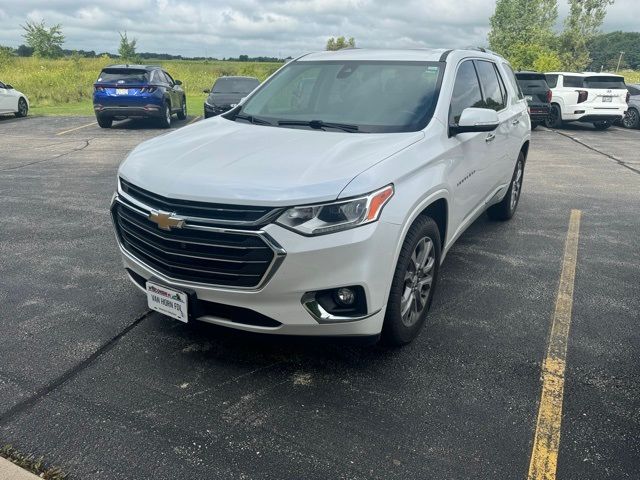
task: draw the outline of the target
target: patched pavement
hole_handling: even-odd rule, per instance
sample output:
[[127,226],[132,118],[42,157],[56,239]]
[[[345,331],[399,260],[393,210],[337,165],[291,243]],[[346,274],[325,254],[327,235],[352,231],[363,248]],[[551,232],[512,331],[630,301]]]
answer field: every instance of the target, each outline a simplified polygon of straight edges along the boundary
[[558,479],[636,479],[640,468],[640,329],[640,219],[640,174],[636,173],[640,132],[615,128],[601,133],[579,124],[556,132],[540,129],[534,132],[519,211],[510,223],[495,223],[482,216],[453,247],[441,271],[442,276],[426,329],[414,343],[400,350],[355,346],[345,342],[261,337],[204,325],[184,325],[147,310],[145,298],[127,281],[120,264],[108,210],[119,162],[139,142],[165,132],[143,122],[125,122],[110,130],[99,129],[91,117],[34,117],[0,121],[0,306],[0,441],[59,465],[77,479],[270,478],[353,478],[524,479],[527,475],[540,397],[540,374],[554,308],[570,210],[582,211],[571,330],[569,337]]

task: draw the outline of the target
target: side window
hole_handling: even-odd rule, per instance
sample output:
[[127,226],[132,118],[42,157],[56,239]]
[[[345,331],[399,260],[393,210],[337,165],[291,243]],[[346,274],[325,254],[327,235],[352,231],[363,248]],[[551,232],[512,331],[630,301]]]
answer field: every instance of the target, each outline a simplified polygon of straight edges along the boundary
[[556,88],[558,81],[558,75],[554,74],[547,74],[545,76],[547,83],[550,88]]
[[[516,93],[518,99],[522,100],[524,97],[523,93],[512,69],[510,65],[503,63],[503,66],[506,72],[507,80],[508,82]],[[511,102],[515,104],[515,99]]]
[[173,79],[167,72],[164,71],[162,72],[166,78],[168,83],[173,86],[175,83],[175,81]]
[[469,60],[462,63],[458,69],[455,82],[450,106],[449,119],[449,124],[457,124],[464,109],[471,107],[480,107],[483,102],[477,75],[476,70],[472,61]]
[[498,79],[496,70],[492,62],[484,61],[476,61],[478,75],[482,89],[484,101],[484,108],[489,108],[498,111],[503,110],[506,106],[506,100],[503,95]]
[[0,83],[0,88],[4,89],[5,87],[5,86],[1,81]]
[[583,86],[583,79],[582,77],[572,76],[564,76],[563,81],[563,85],[564,87],[575,88],[582,88]]
[[627,87],[629,91],[632,96],[635,96],[640,94],[640,89],[631,86],[627,86]]

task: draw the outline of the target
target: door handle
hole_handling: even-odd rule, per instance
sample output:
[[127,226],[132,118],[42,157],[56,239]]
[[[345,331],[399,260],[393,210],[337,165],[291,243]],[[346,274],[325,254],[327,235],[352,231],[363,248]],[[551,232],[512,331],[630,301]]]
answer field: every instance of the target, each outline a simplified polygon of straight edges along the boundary
[[485,139],[485,140],[487,143],[492,142],[496,137],[497,136],[493,133],[489,133]]
[[516,119],[512,121],[512,125],[514,125],[514,126],[519,124],[520,122],[520,120],[518,119]]

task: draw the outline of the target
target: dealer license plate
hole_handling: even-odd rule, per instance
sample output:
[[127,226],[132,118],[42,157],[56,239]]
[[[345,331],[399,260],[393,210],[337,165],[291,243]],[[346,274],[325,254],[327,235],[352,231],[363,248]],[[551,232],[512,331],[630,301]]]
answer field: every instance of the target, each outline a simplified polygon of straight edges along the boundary
[[602,96],[603,102],[607,103],[611,103],[613,97],[609,96],[604,96],[603,97]]
[[129,94],[129,90],[127,89],[117,88],[116,91],[116,95],[127,95]]
[[148,281],[146,284],[147,298],[149,308],[171,317],[185,323],[188,323],[188,298],[186,293],[182,292]]

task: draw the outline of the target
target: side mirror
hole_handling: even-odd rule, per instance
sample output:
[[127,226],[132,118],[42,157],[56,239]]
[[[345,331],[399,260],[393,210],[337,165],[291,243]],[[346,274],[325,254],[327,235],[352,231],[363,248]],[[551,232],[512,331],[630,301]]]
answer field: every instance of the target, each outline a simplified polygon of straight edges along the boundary
[[9,84],[5,84],[5,88],[10,90],[13,89],[15,88],[13,86]]
[[209,89],[205,89],[204,88],[203,93],[208,94],[212,91]]
[[182,81],[180,80],[176,80],[174,81],[175,85],[182,85]]
[[452,136],[462,133],[473,132],[489,132],[495,130],[499,125],[499,118],[497,112],[491,109],[477,108],[471,107],[463,110],[457,125],[450,125],[449,130]]

